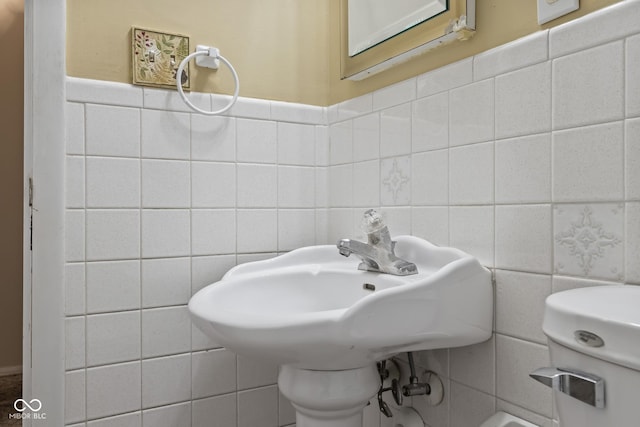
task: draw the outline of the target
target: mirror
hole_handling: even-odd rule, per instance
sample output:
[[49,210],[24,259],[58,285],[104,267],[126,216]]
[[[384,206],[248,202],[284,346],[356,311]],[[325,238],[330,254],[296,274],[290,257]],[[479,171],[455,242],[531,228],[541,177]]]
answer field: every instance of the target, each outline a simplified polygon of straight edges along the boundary
[[348,50],[351,57],[365,50],[447,10],[448,6],[447,0],[398,0],[391,2],[387,0],[347,0],[348,6]]
[[471,37],[475,30],[475,0],[396,0],[392,2],[385,0],[341,0],[341,78],[353,80],[360,80],[403,62],[434,48],[458,40],[465,40]]

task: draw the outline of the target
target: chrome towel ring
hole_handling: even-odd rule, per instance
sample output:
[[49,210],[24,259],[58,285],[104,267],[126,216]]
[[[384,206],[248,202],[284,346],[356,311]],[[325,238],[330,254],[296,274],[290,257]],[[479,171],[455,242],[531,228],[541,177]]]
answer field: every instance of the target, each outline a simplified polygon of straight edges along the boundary
[[[222,114],[231,108],[235,103],[238,97],[239,91],[239,78],[236,71],[230,62],[219,53],[219,49],[206,46],[198,46],[196,51],[190,54],[182,60],[178,67],[176,74],[176,86],[179,93],[185,103],[193,110],[202,114],[209,115],[218,115]],[[207,56],[201,61],[195,60],[198,64],[209,68],[218,69],[218,60],[226,64],[233,76],[235,83],[235,90],[232,98],[226,106],[218,110],[210,111],[199,108],[192,104],[187,97],[182,87],[181,77],[187,63],[193,58]]]

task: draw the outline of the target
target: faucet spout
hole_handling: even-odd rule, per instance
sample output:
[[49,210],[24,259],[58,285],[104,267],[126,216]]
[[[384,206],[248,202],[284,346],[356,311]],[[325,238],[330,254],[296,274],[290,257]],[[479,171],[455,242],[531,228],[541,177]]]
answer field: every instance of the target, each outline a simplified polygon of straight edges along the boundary
[[365,218],[367,230],[368,241],[365,243],[355,240],[349,239],[342,239],[336,244],[340,254],[347,257],[354,254],[360,258],[362,262],[357,266],[361,270],[371,271],[399,275],[410,275],[418,272],[415,264],[397,257],[394,252],[395,246],[395,242],[391,240],[390,234],[387,227],[378,213],[371,209],[365,212]]

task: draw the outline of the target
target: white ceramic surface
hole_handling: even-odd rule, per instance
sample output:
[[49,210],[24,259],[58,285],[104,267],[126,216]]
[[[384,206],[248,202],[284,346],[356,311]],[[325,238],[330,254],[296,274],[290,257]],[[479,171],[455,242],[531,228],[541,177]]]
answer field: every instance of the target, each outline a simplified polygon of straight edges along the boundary
[[522,419],[501,411],[499,411],[479,426],[482,427],[537,427],[537,426]]
[[[638,422],[637,386],[640,381],[640,364],[638,357],[640,350],[640,311],[640,287],[631,285],[610,285],[579,288],[557,293],[547,298],[543,329],[549,340],[551,366],[581,372],[601,378],[604,382],[604,408],[597,408],[586,404],[566,394],[555,391],[554,396],[560,424],[565,427],[636,426]],[[575,338],[574,331],[587,331],[597,335],[604,341],[601,347],[586,345]]]
[[[547,298],[545,316],[543,326],[544,333],[552,340],[583,353],[640,371],[640,361],[638,357],[640,349],[640,287],[631,285],[613,285],[609,286],[596,286],[570,290],[554,294]],[[575,330],[585,330],[598,335],[605,341],[602,347],[592,347],[579,343],[574,336]]]
[[[459,250],[437,247],[424,240],[410,236],[398,236],[395,254],[418,265],[419,274],[403,277],[357,270],[359,259],[354,256],[345,258],[331,245],[301,248],[276,258],[240,265],[230,270],[220,282],[207,286],[192,297],[189,307],[195,324],[208,335],[232,351],[306,369],[337,370],[362,367],[400,352],[467,345],[483,341],[490,337],[492,325],[492,296],[491,275],[476,259]],[[375,285],[375,291],[364,289],[365,284]]]

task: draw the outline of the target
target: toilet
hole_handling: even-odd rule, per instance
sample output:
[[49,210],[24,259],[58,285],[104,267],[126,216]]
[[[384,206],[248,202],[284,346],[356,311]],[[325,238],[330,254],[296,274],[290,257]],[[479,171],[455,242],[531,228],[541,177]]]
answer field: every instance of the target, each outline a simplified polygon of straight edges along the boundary
[[638,397],[640,390],[640,286],[626,285],[610,285],[575,289],[550,295],[546,301],[543,330],[548,339],[551,366],[539,369],[530,374],[532,378],[552,388],[558,416],[561,427],[640,427],[640,401]]
[[479,426],[482,427],[540,427],[505,412],[499,411]]

